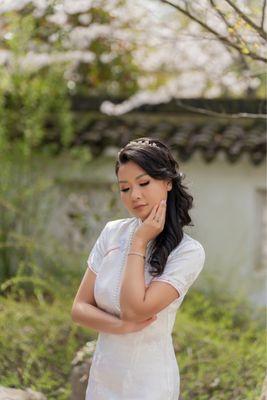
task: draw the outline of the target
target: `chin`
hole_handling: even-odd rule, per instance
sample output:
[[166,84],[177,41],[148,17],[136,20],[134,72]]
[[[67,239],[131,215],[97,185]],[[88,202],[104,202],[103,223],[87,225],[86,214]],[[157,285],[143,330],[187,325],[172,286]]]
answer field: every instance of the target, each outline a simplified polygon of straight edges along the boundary
[[148,210],[146,209],[148,208],[141,210],[134,210],[134,215],[142,220],[142,221],[148,217],[152,210],[152,208]]
[[140,213],[139,218],[143,219],[141,220],[143,221],[144,220],[149,216],[150,212],[151,211],[144,213]]

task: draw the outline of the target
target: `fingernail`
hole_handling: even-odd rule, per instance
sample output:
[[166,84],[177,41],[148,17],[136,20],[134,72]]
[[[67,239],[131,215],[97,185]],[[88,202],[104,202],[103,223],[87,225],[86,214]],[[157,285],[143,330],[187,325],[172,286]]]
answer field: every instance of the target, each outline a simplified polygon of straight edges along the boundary
[[161,201],[162,204],[166,204],[166,199],[164,199],[162,200]]

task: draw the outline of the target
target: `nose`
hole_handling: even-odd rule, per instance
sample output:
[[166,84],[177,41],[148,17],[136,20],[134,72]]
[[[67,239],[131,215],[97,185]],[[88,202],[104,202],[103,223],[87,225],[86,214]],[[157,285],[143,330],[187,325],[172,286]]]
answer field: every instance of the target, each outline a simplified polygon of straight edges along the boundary
[[133,188],[131,194],[131,199],[134,203],[135,202],[139,199],[141,199],[141,195],[140,190],[137,186],[137,188]]

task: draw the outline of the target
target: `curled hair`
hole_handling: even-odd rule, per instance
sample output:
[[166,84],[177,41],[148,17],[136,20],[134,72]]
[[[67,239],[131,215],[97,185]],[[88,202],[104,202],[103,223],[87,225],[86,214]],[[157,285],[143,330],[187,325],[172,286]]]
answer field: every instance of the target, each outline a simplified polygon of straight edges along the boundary
[[115,172],[118,176],[118,171],[121,164],[125,164],[130,161],[135,163],[145,170],[148,175],[155,179],[162,180],[172,181],[172,189],[168,191],[166,215],[164,228],[160,234],[154,239],[148,262],[151,266],[150,273],[154,276],[158,276],[162,274],[168,257],[171,251],[178,246],[183,237],[183,226],[187,225],[194,226],[191,221],[188,211],[192,208],[193,202],[193,197],[187,191],[187,187],[182,184],[185,175],[179,172],[179,165],[172,155],[169,148],[163,142],[155,138],[142,137],[130,142],[119,151],[115,166]]

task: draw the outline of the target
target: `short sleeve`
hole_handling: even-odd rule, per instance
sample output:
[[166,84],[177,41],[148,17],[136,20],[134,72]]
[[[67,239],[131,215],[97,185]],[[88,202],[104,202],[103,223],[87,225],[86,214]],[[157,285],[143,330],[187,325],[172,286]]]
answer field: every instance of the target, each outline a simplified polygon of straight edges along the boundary
[[204,265],[205,259],[205,252],[203,246],[199,242],[195,241],[193,242],[185,243],[182,245],[177,247],[169,256],[163,272],[161,276],[156,277],[151,281],[161,281],[166,282],[170,284],[176,289],[179,294],[179,298],[184,296],[187,292],[189,288],[194,282],[197,278],[201,271]]
[[107,240],[108,234],[107,236],[108,227],[108,223],[107,223],[101,232],[96,241],[88,257],[87,262],[87,266],[96,274],[98,274],[99,268],[107,248]]

